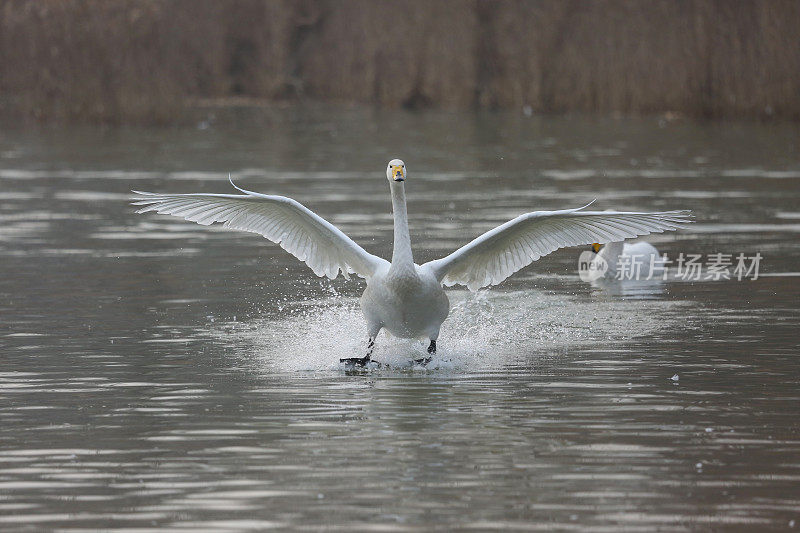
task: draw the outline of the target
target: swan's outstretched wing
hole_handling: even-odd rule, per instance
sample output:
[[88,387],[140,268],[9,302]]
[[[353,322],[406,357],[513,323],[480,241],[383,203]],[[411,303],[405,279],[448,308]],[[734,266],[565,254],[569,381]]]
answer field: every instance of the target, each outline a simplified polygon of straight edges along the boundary
[[276,243],[309,266],[316,275],[335,278],[341,270],[346,278],[351,271],[365,278],[371,277],[382,264],[388,264],[385,260],[368,253],[340,230],[295,200],[286,197],[267,195],[244,190],[234,185],[242,194],[163,194],[132,191],[138,195],[133,204],[145,206],[136,213],[153,212],[177,216],[202,225],[209,225],[215,222],[223,222],[225,227],[257,233]]
[[480,236],[446,257],[426,263],[422,268],[429,268],[439,281],[449,286],[457,284],[465,285],[471,290],[500,283],[512,274],[536,260],[560,248],[593,243],[606,243],[658,232],[678,229],[691,222],[688,210],[650,213],[604,211],[585,211],[579,208],[556,211],[541,211],[524,214]]

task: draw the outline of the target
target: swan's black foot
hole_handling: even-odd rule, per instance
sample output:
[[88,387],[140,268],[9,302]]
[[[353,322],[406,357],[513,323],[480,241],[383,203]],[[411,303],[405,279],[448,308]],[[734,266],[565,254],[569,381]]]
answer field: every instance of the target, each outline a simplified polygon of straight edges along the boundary
[[359,358],[355,357],[351,358],[341,358],[339,362],[344,363],[349,366],[365,367],[371,360],[371,356],[374,349],[375,343],[374,338],[370,337],[368,340],[367,353],[364,357]]
[[341,358],[340,362],[348,366],[352,366],[365,367],[371,360],[370,354],[360,358],[356,357],[348,358]]
[[415,359],[414,362],[423,366],[425,366],[432,361],[432,355],[436,353],[436,341],[431,339],[431,343],[427,349],[427,351],[431,356],[425,357],[426,358]]

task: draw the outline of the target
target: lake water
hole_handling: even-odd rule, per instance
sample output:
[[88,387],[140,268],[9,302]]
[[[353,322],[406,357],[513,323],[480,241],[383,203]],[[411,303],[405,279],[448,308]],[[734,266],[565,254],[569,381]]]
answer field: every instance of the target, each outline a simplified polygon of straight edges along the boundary
[[[234,109],[206,114],[187,127],[159,129],[70,127],[36,128],[5,124],[0,131],[0,530],[75,529],[232,531],[277,528],[360,530],[541,529],[620,531],[800,528],[800,127],[791,124],[711,123],[646,119],[529,118],[512,114],[413,113],[313,106],[303,109]],[[371,252],[390,257],[393,224],[384,167],[393,156],[405,159],[413,246],[419,263],[444,255],[487,229],[527,211],[581,206],[596,198],[597,209],[651,210],[692,209],[697,221],[690,229],[648,239],[672,259],[681,254],[762,254],[756,279],[669,279],[664,282],[592,286],[577,277],[578,248],[556,251],[489,291],[451,290],[452,314],[443,327],[438,356],[427,369],[400,364],[424,353],[425,345],[379,336],[375,359],[397,362],[381,369],[348,374],[337,359],[363,355],[367,339],[357,303],[364,281],[320,280],[290,255],[257,235],[210,228],[155,214],[137,215],[128,202],[130,189],[172,192],[230,192],[228,172],[245,188],[294,197],[334,223]]]

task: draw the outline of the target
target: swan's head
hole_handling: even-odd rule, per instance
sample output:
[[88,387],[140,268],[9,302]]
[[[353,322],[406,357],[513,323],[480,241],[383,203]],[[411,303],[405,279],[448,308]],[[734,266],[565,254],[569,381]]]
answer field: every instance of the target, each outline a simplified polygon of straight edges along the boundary
[[399,159],[392,159],[388,164],[386,173],[388,181],[403,182],[406,178],[406,169],[405,165],[403,161]]
[[598,243],[593,243],[591,246],[592,250],[595,254],[599,252],[602,247],[602,244]]

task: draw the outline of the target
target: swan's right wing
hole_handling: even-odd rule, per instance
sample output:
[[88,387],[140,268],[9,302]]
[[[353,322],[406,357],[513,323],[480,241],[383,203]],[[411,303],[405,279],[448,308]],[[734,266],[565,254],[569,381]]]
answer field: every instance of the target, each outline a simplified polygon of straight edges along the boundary
[[446,257],[426,263],[422,267],[429,269],[439,281],[447,285],[462,284],[473,290],[489,285],[498,284],[515,272],[544,256],[560,248],[585,244],[613,242],[644,235],[682,228],[691,221],[689,211],[677,211],[646,213],[637,212],[585,211],[579,208],[556,211],[543,211],[524,214],[478,237]]
[[202,225],[209,225],[215,222],[223,222],[225,227],[257,233],[276,243],[309,266],[317,276],[326,276],[331,279],[336,278],[340,270],[346,278],[349,272],[354,272],[364,278],[370,278],[377,269],[388,262],[367,252],[335,226],[293,199],[280,196],[265,195],[241,189],[233,185],[246,194],[164,194],[133,191],[138,195],[133,204],[145,206],[136,213],[152,211],[184,218]]

